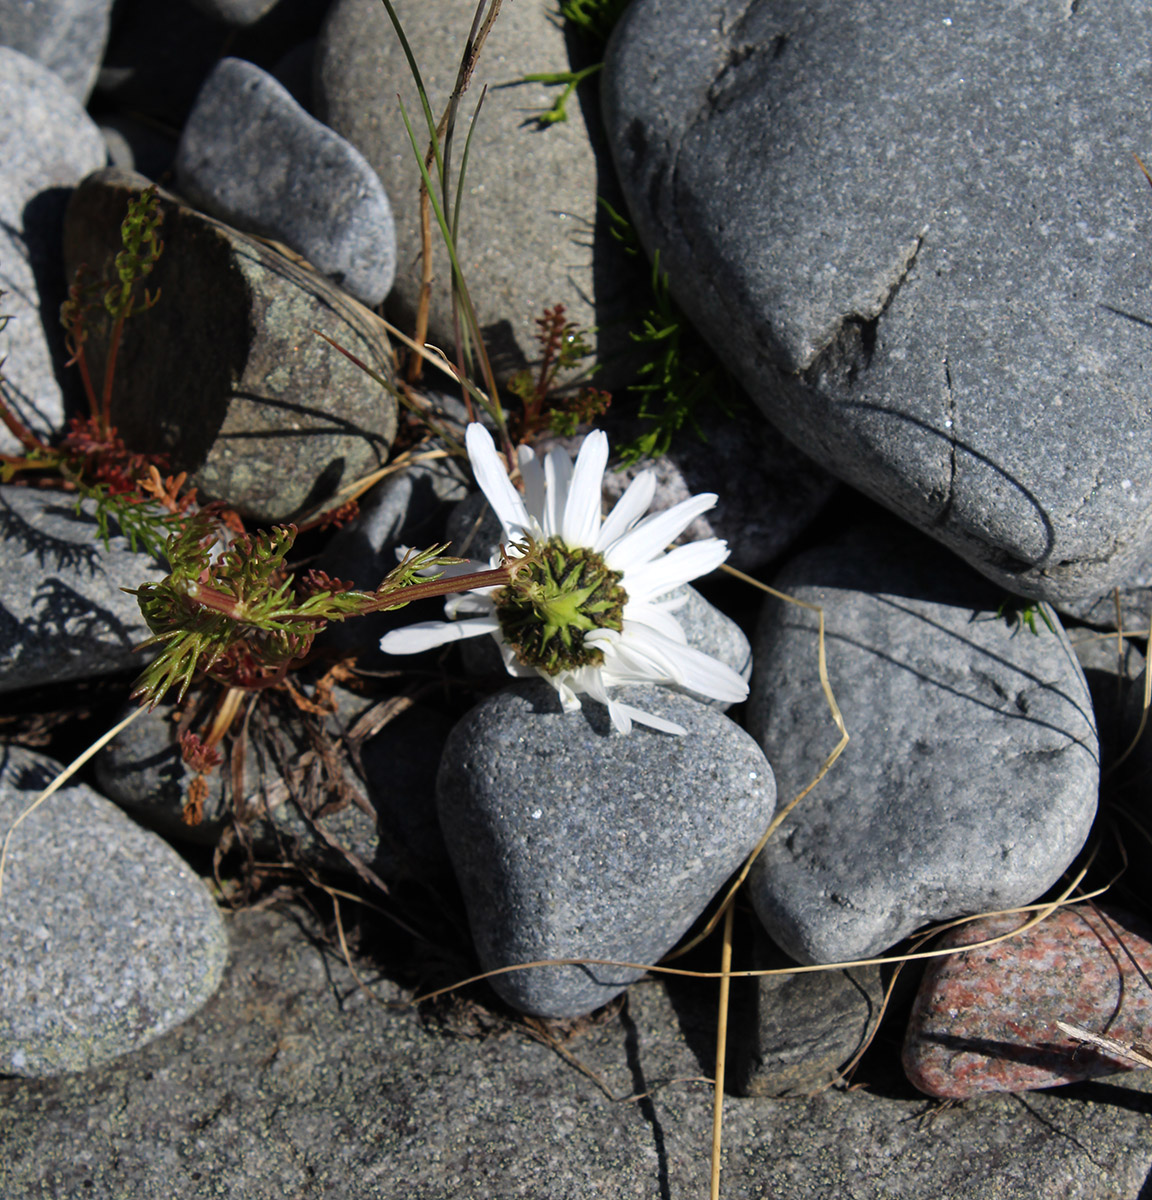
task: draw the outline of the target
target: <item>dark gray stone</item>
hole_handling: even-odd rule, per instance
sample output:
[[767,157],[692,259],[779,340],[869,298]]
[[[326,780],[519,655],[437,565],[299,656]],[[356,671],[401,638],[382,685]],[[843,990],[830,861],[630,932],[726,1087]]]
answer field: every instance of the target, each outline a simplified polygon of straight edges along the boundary
[[[619,1097],[650,1093],[636,1103],[615,1103],[553,1049],[526,1035],[446,1036],[417,1009],[383,1008],[409,996],[361,959],[354,978],[339,951],[297,910],[239,912],[232,921],[233,961],[216,996],[197,1016],[140,1052],[114,1065],[52,1080],[0,1079],[5,1119],[0,1191],[8,1200],[93,1196],[137,1200],[207,1200],[223,1188],[248,1200],[320,1195],[347,1200],[483,1196],[586,1200],[591,1194],[642,1200],[707,1196],[713,1091],[695,1078],[711,1072],[686,1042],[667,992],[659,985],[631,989],[627,1012],[563,1043]],[[724,1103],[722,1194],[728,1200],[789,1196],[811,1200],[876,1200],[879,1185],[889,1200],[1037,1200],[1133,1200],[1152,1167],[1148,1072],[1117,1079],[1018,1098],[995,1094],[925,1117],[925,1099],[899,1083],[778,1103],[730,1098]],[[714,986],[702,985],[702,1002],[714,1005]]]
[[276,6],[279,0],[191,0],[192,5],[213,20],[233,26],[246,26],[254,23],[262,18]]
[[[733,980],[730,1045],[728,1063],[728,1086],[736,1095],[774,1097],[813,1095],[833,1085],[841,1069],[869,1042],[879,1023],[884,990],[878,966]],[[748,959],[742,959],[750,968],[779,970],[793,964],[760,933]],[[743,1038],[738,1035],[742,1026],[748,1031]]]
[[[358,517],[332,536],[316,565],[335,578],[353,583],[358,588],[373,591],[397,564],[396,548],[402,545],[425,549],[445,540],[444,523],[450,504],[460,500],[467,492],[464,471],[450,458],[415,463],[387,477],[363,499]],[[396,669],[396,659],[379,651],[380,639],[386,632],[415,620],[410,606],[335,624],[325,631],[319,644],[333,653],[356,655],[359,666],[374,669]],[[431,602],[426,606],[432,615],[440,610]]]
[[[539,83],[505,86],[528,74],[569,69],[569,45],[562,24],[547,3],[505,4],[487,41],[459,114],[452,163],[458,169],[470,118],[482,86],[489,85],[469,153],[460,222],[459,258],[497,374],[504,378],[539,357],[535,320],[546,308],[562,302],[606,362],[595,383],[609,389],[628,376],[611,357],[632,350],[626,331],[651,302],[646,277],[612,238],[608,218],[598,207],[597,196],[619,202],[599,124],[593,84],[568,102],[568,121],[537,130],[530,116],[549,107],[559,91]],[[380,0],[336,0],[330,10],[316,51],[315,113],[361,151],[383,182],[395,213],[399,269],[389,305],[399,326],[410,328],[421,284],[418,166],[396,100],[402,96],[422,155],[428,132],[406,60]],[[396,5],[438,119],[453,88],[474,9],[451,0]],[[433,217],[434,280],[428,340],[449,351],[456,339],[448,288],[452,268]]]
[[[0,263],[0,318],[9,317],[6,325],[0,320],[0,397],[26,426],[43,439],[63,425],[66,384],[64,366],[65,356],[58,309],[66,294],[60,248],[61,230],[69,189],[106,161],[104,145],[97,128],[55,73],[19,52],[0,45]],[[0,424],[0,453],[21,453],[19,440]]]
[[1147,637],[1152,618],[1152,559],[1144,558],[1128,570],[1115,589],[1111,588],[1102,595],[1060,603],[1060,612],[1091,625],[1106,629],[1122,628],[1127,636]]
[[1101,772],[1104,779],[1108,778],[1112,765],[1134,737],[1139,723],[1139,706],[1132,703],[1133,692],[1142,699],[1144,656],[1129,639],[1118,640],[1116,635],[1082,627],[1070,630],[1070,640],[1085,677],[1090,692],[1101,749]]
[[87,102],[95,82],[108,37],[112,0],[3,0],[0,4],[0,44],[23,53],[53,71],[82,105]]
[[[1099,767],[1090,695],[1067,637],[1053,614],[1054,634],[1038,621],[1036,637],[996,615],[999,591],[948,552],[910,529],[888,522],[846,531],[839,539],[799,556],[782,571],[774,587],[824,609],[829,680],[852,740],[828,774],[800,803],[765,847],[748,880],[754,907],[776,943],[799,962],[851,961],[878,954],[926,922],[1031,902],[1053,884],[1083,845],[1095,815]],[[769,598],[754,642],[755,670],[746,723],[773,763],[782,797],[794,797],[811,781],[838,740],[818,678],[816,612]]]
[[[355,871],[358,862],[383,877],[445,877],[449,868],[435,813],[435,780],[441,750],[452,725],[448,717],[422,706],[405,711],[375,728],[385,709],[336,688],[337,711],[321,720],[305,718],[287,697],[262,696],[247,721],[242,764],[243,793],[237,803],[229,760],[205,776],[208,788],[197,824],[183,818],[195,772],[182,760],[174,709],[163,704],[135,721],[96,757],[95,772],[102,791],[139,821],[175,840],[214,846],[236,816],[247,841],[260,853],[278,855],[328,870]],[[348,738],[363,717],[370,727],[356,741],[361,759],[358,764]],[[327,768],[318,752],[320,725],[335,756]],[[205,713],[189,727],[201,734],[209,716]]]
[[[262,525],[278,522],[329,500],[339,487],[383,464],[396,428],[396,399],[315,333],[321,330],[386,376],[390,371],[387,340],[377,319],[326,281],[254,240],[197,213],[162,192],[164,252],[147,283],[162,292],[157,306],[129,320],[118,360],[112,420],[134,449],[169,454],[174,468],[189,470],[204,499],[221,499]],[[111,169],[89,177],[71,199],[65,229],[65,259],[70,263],[102,264],[112,254],[129,197],[148,183],[140,177]],[[104,330],[97,325],[87,345],[95,373],[102,371]]]
[[[620,699],[685,726],[689,733],[678,738],[636,726],[628,736],[612,732],[605,709],[590,702],[578,712],[562,714],[555,691],[543,681],[512,686],[480,703],[454,728],[443,753],[437,789],[440,822],[466,903],[477,952],[485,970],[548,958],[594,958],[636,963],[654,963],[675,944],[763,834],[775,808],[772,769],[750,738],[721,713],[663,688],[618,688]],[[606,1003],[644,973],[629,967],[593,966],[540,968],[496,976],[490,984],[506,1000],[524,1012],[552,1017],[584,1014]]]
[[1143,3],[940,10],[937,4],[636,0],[617,27],[602,77],[605,118],[621,179],[643,242],[669,273],[674,296],[771,419],[812,458],[927,531],[1015,592],[1063,603],[1095,595],[1124,580],[1152,549],[1152,441],[1148,438],[1145,301],[1152,287],[1152,258],[1146,252],[1147,185],[1135,164],[1091,148],[1125,144],[1131,130],[1152,124],[1152,91],[1117,86],[1116,63],[1132,78],[1152,69]]
[[391,210],[382,183],[357,149],[308,114],[276,79],[255,65],[236,58],[224,58],[205,81],[181,136],[176,166],[180,187],[194,204],[236,228],[280,241],[303,256],[321,273],[367,305],[379,304],[390,290],[396,271],[396,242]]
[[[179,856],[154,835],[143,830],[84,784],[61,788],[22,820],[7,843],[0,918],[4,933],[4,969],[0,973],[0,1072],[37,1077],[89,1069],[141,1047],[185,1020],[211,996],[220,982],[228,956],[227,933],[208,889]],[[7,834],[60,769],[57,763],[16,747],[0,749],[0,828]]]
[[165,571],[149,555],[132,551],[125,538],[114,535],[105,549],[94,517],[88,511],[77,513],[73,495],[8,485],[0,488],[0,542],[5,568],[0,584],[0,693],[36,685],[141,668],[146,660],[134,649],[151,635],[134,598],[122,591],[162,577]]
[[126,116],[114,114],[101,117],[99,127],[106,146],[110,165],[126,171],[133,171],[152,179],[158,179],[170,173],[174,164],[177,146],[176,140],[155,126]]

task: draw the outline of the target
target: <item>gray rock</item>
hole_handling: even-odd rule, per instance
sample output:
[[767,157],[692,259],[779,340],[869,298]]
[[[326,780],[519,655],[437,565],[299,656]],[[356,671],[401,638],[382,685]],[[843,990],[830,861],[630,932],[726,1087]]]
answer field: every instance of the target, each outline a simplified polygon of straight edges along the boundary
[[[62,788],[24,818],[7,843],[0,918],[4,931],[5,970],[0,971],[0,1072],[37,1077],[90,1069],[142,1046],[187,1019],[213,994],[222,977],[228,954],[227,932],[208,890],[184,862],[157,837],[142,830],[84,784]],[[0,828],[8,832],[59,770],[59,765],[14,746],[0,750]]]
[[[203,1200],[217,1187],[252,1200],[323,1194],[345,1200],[473,1195],[582,1200],[593,1194],[639,1200],[707,1196],[712,1089],[701,1083],[670,1083],[710,1073],[683,1037],[680,1014],[662,985],[632,989],[626,1013],[564,1043],[618,1097],[659,1090],[635,1103],[615,1103],[550,1047],[524,1035],[446,1036],[375,963],[354,959],[357,977],[304,910],[238,912],[232,920],[233,961],[213,1002],[177,1030],[116,1065],[50,1080],[0,1079],[5,1151],[0,1157],[0,1193],[11,1200],[58,1196],[131,1197],[135,1200]],[[925,1098],[895,1083],[780,1103],[729,1098],[724,1103],[722,1195],[731,1200],[768,1196],[830,1200],[922,1200],[929,1195],[961,1200],[1132,1200],[1143,1188],[1152,1156],[1147,1071],[1111,1080],[1028,1096],[990,1095],[925,1118]]]
[[[728,1087],[738,1095],[774,1097],[812,1095],[833,1085],[841,1068],[868,1043],[879,1023],[884,993],[879,967],[861,968],[768,976],[732,981],[732,1004],[751,1036],[730,1036]],[[741,960],[753,969],[782,969],[792,964],[761,934],[755,941],[751,958]],[[741,1021],[734,1021],[730,1012],[730,1029],[739,1030]]]
[[1108,777],[1113,763],[1124,751],[1137,731],[1140,705],[1132,703],[1133,694],[1139,696],[1142,704],[1144,657],[1131,641],[1124,639],[1118,643],[1116,635],[1078,627],[1070,632],[1070,638],[1090,692],[1101,749],[1101,771],[1103,779]]
[[152,125],[126,116],[113,114],[101,117],[99,128],[107,149],[109,165],[128,171],[134,171],[151,179],[159,179],[171,171],[174,163],[177,145],[174,139]]
[[147,554],[133,551],[124,537],[114,535],[105,549],[94,517],[87,510],[77,514],[74,496],[8,485],[0,487],[0,541],[5,569],[0,584],[0,693],[45,683],[84,678],[142,667],[146,660],[134,651],[150,634],[135,598],[121,591],[162,577],[165,571]]
[[[243,793],[237,801],[230,762],[206,775],[207,791],[197,824],[183,818],[195,772],[182,760],[175,711],[165,704],[137,719],[96,757],[95,772],[101,791],[144,824],[175,840],[214,846],[236,817],[254,849],[329,870],[355,871],[360,863],[383,877],[439,878],[449,872],[435,811],[435,778],[441,750],[452,724],[446,716],[418,706],[376,727],[386,710],[336,688],[337,711],[321,722],[335,759],[326,764],[319,750],[318,721],[305,719],[291,701],[263,695],[248,719],[242,754]],[[348,740],[362,718],[368,726],[357,739],[359,764]],[[201,733],[209,715],[205,712],[190,728]]]
[[279,0],[191,0],[192,5],[211,19],[233,26],[246,26],[254,23],[262,18],[276,6]]
[[1011,590],[1062,604],[1095,595],[1124,580],[1152,550],[1152,446],[1146,434],[1146,304],[1152,271],[1138,214],[1146,210],[1147,186],[1136,167],[1089,150],[1125,142],[1129,129],[1152,123],[1152,94],[1116,86],[1115,63],[1130,73],[1152,70],[1144,6],[1137,2],[942,11],[933,3],[881,7],[842,3],[637,0],[617,27],[602,77],[606,125],[632,213],[649,253],[658,250],[676,298],[770,418],[811,457],[942,541]]
[[1147,636],[1152,615],[1152,559],[1144,558],[1126,572],[1116,588],[1111,588],[1101,595],[1061,603],[1058,608],[1062,613],[1091,625],[1106,629],[1122,628],[1127,636]]
[[[396,400],[313,331],[322,331],[386,376],[390,373],[387,340],[377,319],[326,281],[256,241],[197,213],[162,192],[164,252],[147,283],[162,292],[159,304],[127,322],[118,365],[112,420],[134,449],[169,454],[175,469],[188,469],[205,499],[221,499],[261,524],[274,523],[329,500],[338,487],[379,466],[386,458],[396,427]],[[65,230],[65,260],[101,264],[112,253],[129,196],[148,181],[110,168],[87,179],[70,202]],[[97,327],[88,345],[95,372],[102,371],[103,331]]]
[[[852,740],[839,760],[772,837],[749,876],[751,901],[775,942],[800,962],[845,962],[875,955],[928,921],[1031,902],[1054,883],[1086,841],[1096,808],[1098,752],[1089,693],[1067,637],[1053,615],[1055,634],[1038,622],[1038,636],[1015,629],[997,614],[998,590],[930,540],[893,523],[858,528],[793,560],[774,582],[781,591],[824,608],[829,680]],[[746,723],[773,763],[782,796],[794,797],[810,782],[838,740],[817,675],[816,613],[769,598],[754,642],[755,670]]]
[[[755,571],[787,551],[810,522],[823,510],[834,490],[836,482],[754,411],[742,411],[732,418],[706,414],[702,423],[704,442],[687,430],[677,438],[667,456],[607,472],[605,479],[605,501],[614,503],[639,471],[651,469],[657,473],[658,486],[652,507],[654,511],[665,509],[692,495],[713,491],[719,496],[715,507],[695,520],[678,540],[691,541],[716,536],[728,541],[730,549],[729,565],[744,571]],[[635,434],[637,426],[630,426],[625,436]]]
[[[751,739],[723,715],[684,696],[653,686],[619,689],[626,702],[686,726],[687,736],[676,737],[637,727],[626,737],[611,731],[606,711],[589,701],[579,713],[562,714],[554,689],[544,682],[515,685],[483,701],[456,725],[443,752],[437,790],[440,822],[465,900],[477,952],[485,970],[548,958],[589,958],[653,964],[677,942],[767,828],[776,801],[772,770]],[[644,973],[632,968],[591,965],[541,968],[497,976],[489,982],[504,999],[524,1012],[552,1017],[584,1014],[609,1001]]]
[[[19,51],[53,71],[81,104],[86,103],[93,89],[108,37],[113,0],[5,0],[0,5],[0,45]],[[5,108],[0,111],[19,111]]]
[[[60,238],[68,190],[105,161],[105,150],[98,129],[55,73],[15,50],[0,46],[0,267],[0,318],[8,316],[7,324],[0,320],[0,397],[33,432],[44,438],[63,425],[65,389],[63,332],[59,322],[59,307],[65,296]],[[6,427],[0,426],[0,453],[21,453],[20,443]]]
[[207,78],[182,133],[176,165],[181,190],[199,207],[235,228],[280,241],[303,256],[321,273],[367,305],[379,304],[390,290],[396,271],[396,242],[391,210],[382,183],[357,149],[308,114],[270,74],[238,58],[224,58]]
[[[546,308],[562,302],[603,358],[631,348],[626,328],[649,301],[646,280],[612,237],[606,215],[598,209],[597,195],[617,201],[596,110],[594,85],[568,103],[569,120],[540,131],[530,116],[548,108],[559,92],[540,83],[504,87],[531,73],[568,70],[569,50],[564,30],[547,3],[505,4],[483,50],[472,83],[461,104],[452,161],[458,168],[471,114],[483,84],[489,86],[470,149],[458,239],[461,265],[498,374],[504,378],[538,357],[535,320]],[[317,50],[315,84],[316,114],[361,151],[385,185],[396,219],[399,269],[390,304],[401,327],[410,328],[420,289],[419,169],[396,102],[401,94],[422,154],[427,144],[426,127],[406,59],[379,0],[336,0],[329,12]],[[438,119],[455,83],[474,8],[449,0],[409,2],[396,5]],[[451,268],[433,217],[434,288],[428,341],[447,349],[456,342],[448,289]],[[620,365],[609,362],[596,384],[611,389]]]
[[[451,459],[415,463],[387,477],[363,499],[359,515],[330,539],[316,565],[333,577],[353,583],[357,588],[373,591],[397,564],[396,547],[403,545],[424,549],[445,540],[444,521],[450,504],[463,498],[467,489],[463,470]],[[375,669],[396,669],[396,659],[379,651],[379,641],[387,631],[415,620],[410,607],[405,607],[331,625],[322,636],[319,644],[331,652],[355,655],[360,666]],[[432,603],[428,605],[432,614],[438,610]]]

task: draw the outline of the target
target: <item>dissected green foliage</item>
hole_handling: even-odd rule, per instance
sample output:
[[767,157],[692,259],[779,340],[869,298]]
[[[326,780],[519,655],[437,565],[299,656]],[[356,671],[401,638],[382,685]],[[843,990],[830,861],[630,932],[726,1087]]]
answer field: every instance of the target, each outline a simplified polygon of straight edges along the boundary
[[601,43],[605,43],[631,0],[559,0],[559,14],[562,19],[578,29],[592,40]]
[[[637,381],[627,389],[640,397],[638,416],[652,427],[619,449],[625,465],[647,457],[657,457],[668,452],[674,436],[689,427],[703,439],[697,414],[707,403],[732,416],[737,388],[708,346],[694,331],[671,297],[667,274],[660,269],[659,250],[654,254],[650,273],[651,305],[630,337],[645,352],[645,362],[637,369]],[[627,219],[603,199],[598,202],[610,221],[610,231],[629,256],[640,256],[642,252],[635,230]]]
[[582,331],[566,317],[565,305],[557,304],[536,319],[540,358],[537,369],[518,372],[508,383],[508,390],[522,402],[523,410],[516,427],[522,441],[529,439],[544,428],[561,436],[573,436],[580,424],[590,422],[607,410],[611,400],[609,392],[586,385],[566,387],[562,377],[579,369],[593,352]]
[[403,606],[411,601],[474,587],[507,585],[513,576],[505,566],[450,580],[424,573],[462,561],[443,555],[444,545],[409,554],[373,592],[361,592],[316,570],[297,578],[284,565],[298,531],[291,525],[236,537],[228,547],[215,552],[220,529],[210,515],[201,513],[185,520],[181,529],[170,537],[164,552],[171,569],[166,579],[132,590],[153,635],[145,645],[161,651],[136,682],[132,695],[153,706],[173,687],[181,699],[196,674],[203,673],[231,687],[257,689],[280,682],[291,666],[306,655],[316,635],[331,621]]
[[599,62],[578,70],[534,73],[523,76],[517,83],[541,83],[547,86],[563,86],[564,90],[548,109],[533,115],[530,120],[541,128],[568,121],[567,103],[581,82],[601,70],[604,64]]

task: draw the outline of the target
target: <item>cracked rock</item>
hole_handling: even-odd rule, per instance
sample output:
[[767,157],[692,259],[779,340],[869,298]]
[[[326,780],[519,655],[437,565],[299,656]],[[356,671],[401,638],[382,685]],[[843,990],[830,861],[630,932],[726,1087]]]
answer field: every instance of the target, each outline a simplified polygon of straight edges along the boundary
[[[825,610],[828,676],[851,739],[834,766],[770,839],[748,878],[752,901],[769,934],[790,956],[805,963],[854,960],[880,953],[927,922],[1031,902],[1051,886],[1080,851],[1095,815],[1099,771],[1097,742],[1088,687],[1067,636],[1051,612],[1055,633],[1037,620],[1037,634],[998,615],[999,591],[933,542],[892,521],[858,527],[794,559],[774,581],[774,587]],[[794,797],[814,778],[838,739],[818,677],[816,612],[769,598],[754,641],[755,664],[746,724],[773,763],[782,797]]]
[[668,273],[673,294],[772,421],[809,456],[935,537],[1012,591],[1062,604],[1095,597],[1152,554],[1152,441],[1147,437],[1146,313],[1152,270],[1141,219],[1148,193],[1136,167],[1098,148],[1124,144],[1128,129],[1152,122],[1152,95],[1116,86],[1115,62],[1131,73],[1152,70],[1145,9],[1137,3],[967,10],[944,16],[935,4],[869,7],[858,3],[636,0],[614,32],[603,77],[604,115],[622,183],[642,241]]

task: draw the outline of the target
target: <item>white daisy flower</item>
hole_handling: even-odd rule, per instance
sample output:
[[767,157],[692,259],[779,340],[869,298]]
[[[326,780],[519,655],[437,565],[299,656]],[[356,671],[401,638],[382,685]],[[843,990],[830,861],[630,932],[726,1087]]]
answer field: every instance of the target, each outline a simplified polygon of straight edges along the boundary
[[[584,441],[574,464],[564,449],[552,449],[542,460],[527,446],[517,450],[525,494],[516,491],[488,431],[476,422],[466,429],[466,446],[478,484],[501,523],[515,577],[508,586],[474,590],[446,601],[447,622],[422,622],[388,633],[380,648],[393,654],[414,653],[475,636],[490,635],[498,641],[507,670],[514,676],[541,676],[557,690],[564,711],[579,709],[581,694],[606,704],[614,728],[628,734],[634,721],[668,733],[685,734],[683,727],[612,698],[611,689],[619,685],[647,683],[674,686],[728,703],[746,699],[748,686],[732,668],[689,646],[673,611],[683,603],[665,598],[682,585],[717,568],[728,556],[727,543],[715,537],[664,551],[694,519],[716,503],[716,494],[700,494],[644,518],[655,493],[655,473],[643,472],[632,481],[606,519],[601,517],[601,491],[609,450],[606,434],[594,430]],[[477,570],[480,564],[468,563],[454,569],[463,573]],[[519,571],[514,566],[531,542],[532,548]]]

